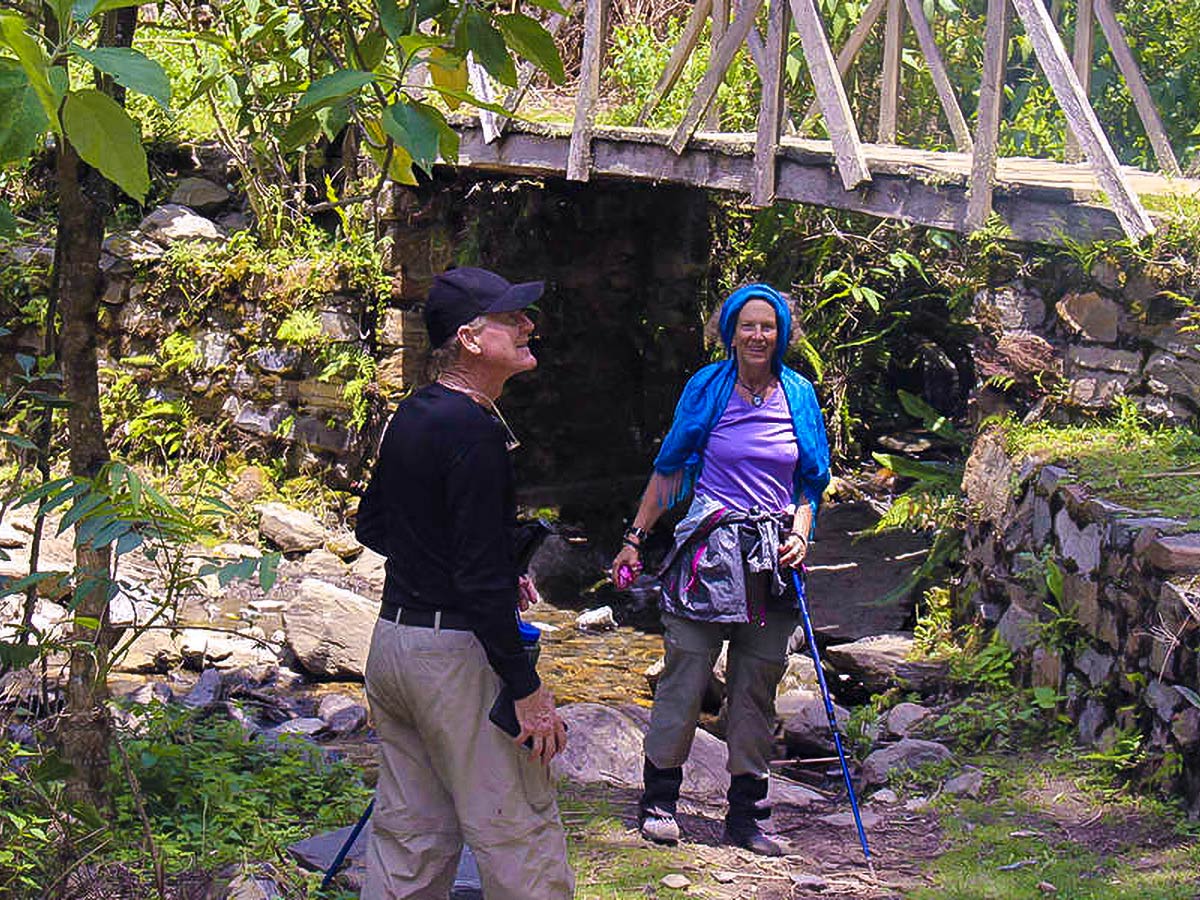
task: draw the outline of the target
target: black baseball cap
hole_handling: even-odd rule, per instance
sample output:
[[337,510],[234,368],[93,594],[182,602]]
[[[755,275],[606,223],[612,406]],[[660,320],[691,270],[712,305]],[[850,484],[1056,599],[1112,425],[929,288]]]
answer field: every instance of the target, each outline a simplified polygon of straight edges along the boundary
[[424,307],[424,320],[432,347],[439,347],[456,334],[458,328],[483,314],[507,312],[524,309],[537,301],[544,291],[544,281],[513,284],[498,274],[481,268],[459,267],[435,276]]

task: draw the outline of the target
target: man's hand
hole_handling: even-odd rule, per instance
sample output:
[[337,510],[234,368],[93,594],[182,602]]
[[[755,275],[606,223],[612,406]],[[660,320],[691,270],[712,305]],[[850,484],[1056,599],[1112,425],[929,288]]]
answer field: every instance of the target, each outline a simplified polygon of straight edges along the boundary
[[549,764],[553,757],[563,750],[567,743],[566,726],[556,712],[554,696],[543,684],[533,694],[515,701],[516,715],[522,731],[513,739],[520,746],[527,740],[532,740],[531,757],[545,765]]
[[527,575],[520,575],[518,581],[518,586],[519,590],[518,603],[519,610],[523,612],[541,601],[541,595],[531,577]]

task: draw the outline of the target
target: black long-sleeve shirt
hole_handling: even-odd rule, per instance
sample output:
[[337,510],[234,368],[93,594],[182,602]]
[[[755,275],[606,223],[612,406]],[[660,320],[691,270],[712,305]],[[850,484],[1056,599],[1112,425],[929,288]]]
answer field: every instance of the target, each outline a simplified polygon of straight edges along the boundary
[[516,518],[512,468],[505,445],[505,431],[495,418],[469,397],[435,383],[419,390],[399,404],[385,432],[375,470],[358,509],[356,535],[361,543],[387,557],[383,603],[411,609],[451,611],[469,618],[491,664],[518,700],[534,692],[541,683],[521,643],[516,617],[518,587],[511,537]]

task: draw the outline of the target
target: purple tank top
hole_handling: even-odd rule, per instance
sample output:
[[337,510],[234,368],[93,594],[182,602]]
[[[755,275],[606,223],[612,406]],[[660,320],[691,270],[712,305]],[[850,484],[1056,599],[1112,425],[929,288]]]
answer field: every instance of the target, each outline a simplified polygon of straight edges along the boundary
[[732,508],[746,510],[756,506],[764,512],[780,512],[792,506],[793,477],[798,460],[798,449],[792,421],[783,389],[777,387],[761,407],[755,407],[734,390],[720,419],[711,432],[703,456],[703,465],[696,487],[696,492]]

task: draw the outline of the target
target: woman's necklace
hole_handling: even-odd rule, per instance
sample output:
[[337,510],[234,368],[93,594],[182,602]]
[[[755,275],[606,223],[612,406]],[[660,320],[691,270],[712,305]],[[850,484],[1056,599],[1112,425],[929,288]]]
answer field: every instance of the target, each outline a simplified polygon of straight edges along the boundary
[[738,384],[750,395],[752,405],[757,408],[762,407],[765,402],[766,395],[771,388],[773,382],[770,380],[759,389],[755,390],[748,385],[738,376],[736,380]]
[[521,446],[520,442],[517,438],[495,402],[487,395],[467,385],[449,381],[444,374],[436,380],[444,387],[467,395],[487,406],[494,414],[505,430],[507,436],[505,445],[507,452],[513,452]]

